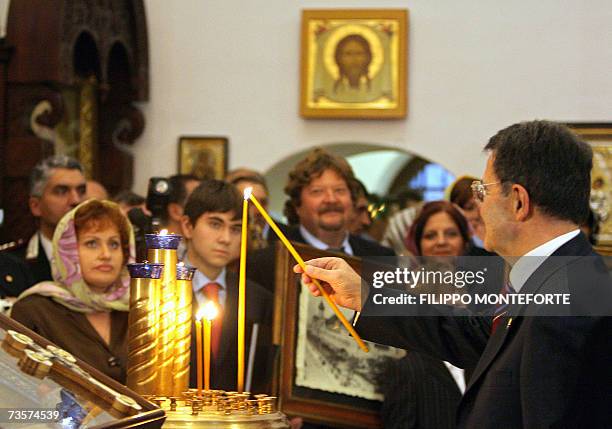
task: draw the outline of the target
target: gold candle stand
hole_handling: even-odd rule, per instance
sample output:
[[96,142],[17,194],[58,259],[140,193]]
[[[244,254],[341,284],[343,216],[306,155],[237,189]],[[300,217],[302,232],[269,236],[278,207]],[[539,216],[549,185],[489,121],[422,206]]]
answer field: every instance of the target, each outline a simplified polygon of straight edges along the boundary
[[174,356],[173,373],[174,378],[173,383],[173,395],[178,396],[183,392],[188,390],[189,384],[190,367],[192,323],[192,298],[193,294],[192,283],[193,276],[196,269],[192,267],[187,267],[182,262],[176,265],[176,319],[174,345],[175,352]]
[[150,262],[165,264],[160,280],[160,292],[158,301],[159,329],[157,353],[158,369],[158,381],[155,394],[161,395],[172,396],[174,392],[174,378],[175,334],[176,312],[177,305],[176,296],[176,279],[177,249],[182,236],[171,234],[145,234],[145,240],[147,247],[147,257]]
[[128,270],[131,276],[130,289],[130,310],[128,318],[128,349],[127,372],[127,386],[139,394],[155,394],[158,381],[157,352],[159,325],[158,315],[156,310],[159,297],[160,281],[159,281],[163,268],[163,264],[138,263],[140,264],[128,264]]

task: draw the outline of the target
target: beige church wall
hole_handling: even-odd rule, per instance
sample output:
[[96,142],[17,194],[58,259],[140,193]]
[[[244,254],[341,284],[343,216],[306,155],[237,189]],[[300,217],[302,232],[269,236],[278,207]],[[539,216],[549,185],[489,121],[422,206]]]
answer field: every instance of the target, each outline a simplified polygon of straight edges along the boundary
[[[493,132],[516,121],[541,118],[563,121],[609,121],[612,104],[612,49],[612,3],[607,0],[572,1],[556,0],[518,0],[511,2],[499,0],[326,1],[280,0],[146,0],[150,55],[150,101],[141,106],[147,119],[146,131],[132,149],[136,157],[134,190],[144,193],[149,176],[174,174],[177,169],[177,144],[179,135],[227,136],[230,140],[229,159],[230,167],[249,166],[265,171],[292,154],[323,144],[357,143],[402,149],[436,161],[454,173],[480,174],[485,164],[481,149]],[[394,7],[409,8],[408,77],[408,116],[402,120],[307,120],[299,117],[300,9],[332,7],[343,8],[373,8]]]

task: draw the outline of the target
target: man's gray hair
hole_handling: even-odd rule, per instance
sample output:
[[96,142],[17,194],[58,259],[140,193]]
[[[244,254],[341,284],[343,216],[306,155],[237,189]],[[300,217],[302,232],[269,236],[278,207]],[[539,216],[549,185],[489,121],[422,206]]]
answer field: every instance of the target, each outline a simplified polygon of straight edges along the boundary
[[44,189],[50,177],[55,169],[60,168],[73,170],[77,170],[83,173],[83,167],[76,159],[63,155],[56,155],[44,159],[35,166],[30,175],[30,196],[41,197]]

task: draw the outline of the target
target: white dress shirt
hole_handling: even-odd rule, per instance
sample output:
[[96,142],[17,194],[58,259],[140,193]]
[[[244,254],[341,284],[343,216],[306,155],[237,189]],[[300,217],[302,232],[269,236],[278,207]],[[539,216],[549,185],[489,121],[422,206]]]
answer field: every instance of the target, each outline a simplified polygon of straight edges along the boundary
[[518,259],[512,268],[509,275],[513,289],[518,293],[529,278],[545,260],[564,244],[568,242],[579,234],[580,230],[576,229],[555,238],[533,249]]
[[[299,229],[307,244],[318,249],[322,250],[326,250],[330,248],[330,246],[319,239],[312,234],[302,225],[300,225]],[[350,245],[349,240],[349,234],[347,233],[340,247],[344,247],[344,253],[351,255],[353,255],[353,251]]]
[[47,238],[41,233],[39,231],[39,236],[41,245],[46,255],[48,260],[51,261],[53,253],[53,246],[52,241]]

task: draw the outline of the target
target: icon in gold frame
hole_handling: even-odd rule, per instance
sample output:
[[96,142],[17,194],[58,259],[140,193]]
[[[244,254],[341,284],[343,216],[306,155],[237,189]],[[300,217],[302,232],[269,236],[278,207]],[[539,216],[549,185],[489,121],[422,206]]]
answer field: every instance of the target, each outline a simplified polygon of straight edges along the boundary
[[406,83],[407,79],[407,31],[408,11],[404,9],[364,9],[360,10],[303,10],[302,15],[301,82],[301,116],[308,118],[353,118],[372,119],[405,117],[407,109]]

